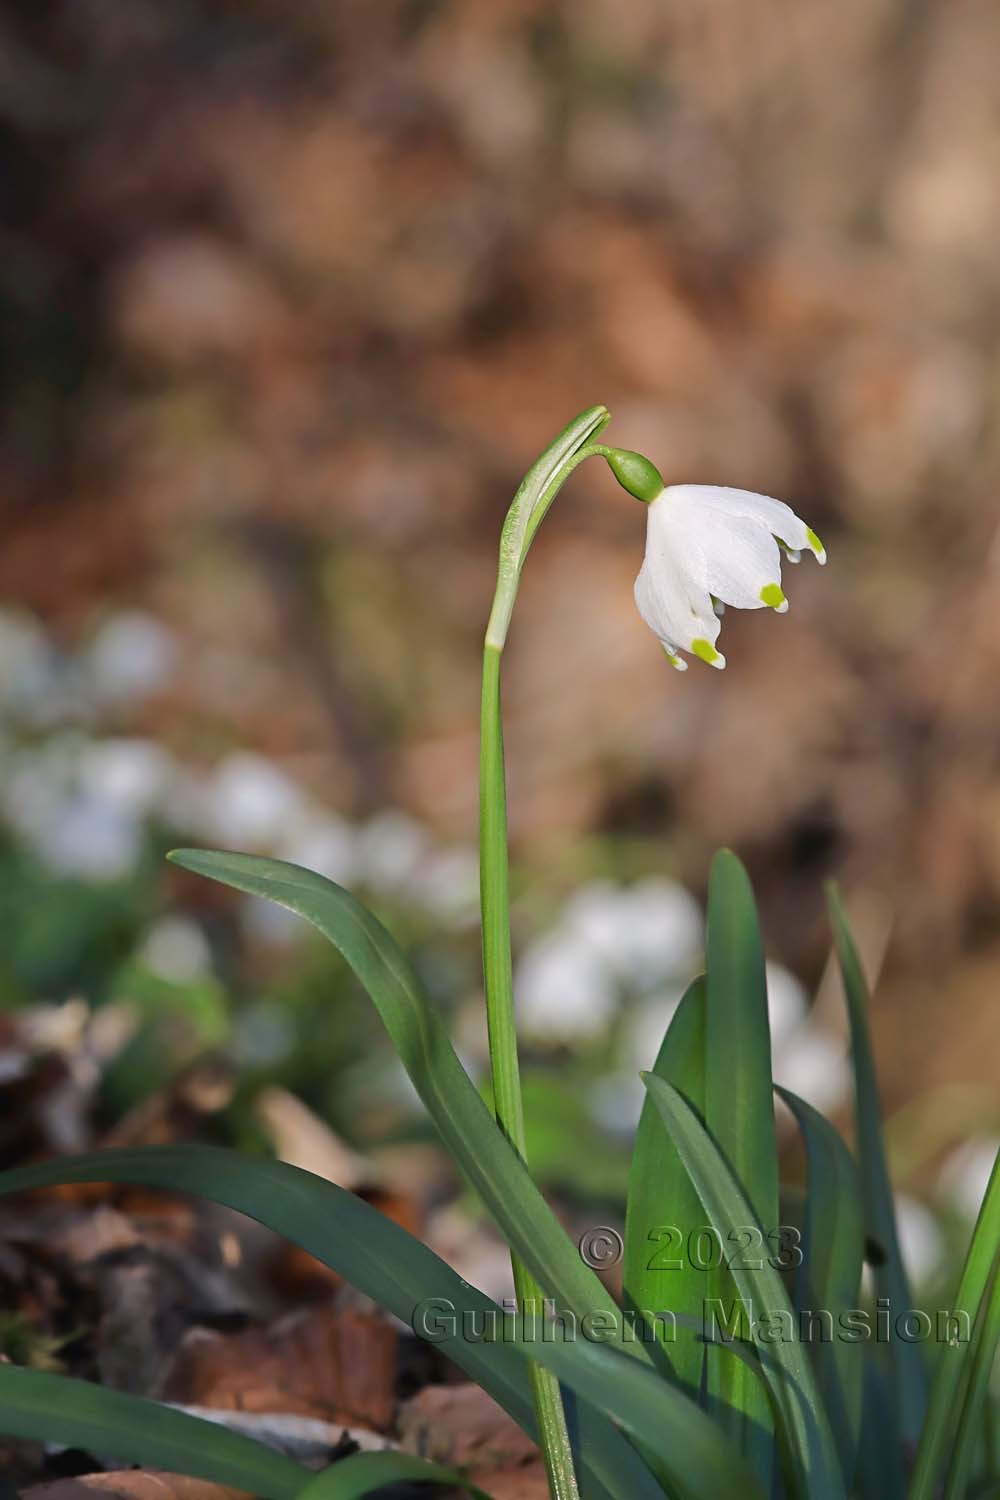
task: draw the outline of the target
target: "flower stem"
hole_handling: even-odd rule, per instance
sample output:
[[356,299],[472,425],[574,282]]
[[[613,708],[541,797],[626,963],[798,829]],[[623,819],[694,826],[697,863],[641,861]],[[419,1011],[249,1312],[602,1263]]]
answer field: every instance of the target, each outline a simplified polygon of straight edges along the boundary
[[[484,978],[493,1093],[497,1123],[521,1157],[525,1158],[525,1135],[514,1008],[510,923],[508,828],[500,688],[501,657],[526,556],[538,528],[565,480],[586,457],[609,452],[594,441],[611,418],[606,406],[594,406],[577,416],[539,457],[519,485],[502,528],[497,585],[485,637],[482,688],[480,767],[480,879]],[[538,1436],[553,1500],[580,1500],[560,1385],[554,1375],[532,1362],[529,1367]],[[545,1314],[541,1289],[515,1256],[511,1260],[520,1314],[536,1328]]]
[[[480,778],[480,867],[484,974],[494,1105],[498,1123],[522,1158],[525,1154],[525,1137],[514,1012],[509,907],[509,868],[505,777],[500,695],[500,648],[487,644],[484,651],[482,696]],[[572,1452],[558,1380],[552,1373],[533,1363],[529,1368],[540,1445],[553,1500],[577,1500],[578,1492]],[[540,1288],[515,1256],[511,1258],[518,1308],[527,1325],[538,1327],[544,1312]]]

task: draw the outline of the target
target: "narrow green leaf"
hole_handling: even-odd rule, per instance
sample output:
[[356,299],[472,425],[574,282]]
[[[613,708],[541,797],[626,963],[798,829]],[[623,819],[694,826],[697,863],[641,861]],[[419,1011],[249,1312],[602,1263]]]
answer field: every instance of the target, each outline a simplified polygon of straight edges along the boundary
[[[693,1320],[693,1326],[700,1328],[707,1291],[707,1271],[692,1263],[692,1252],[703,1248],[697,1236],[705,1217],[701,1203],[653,1100],[647,1097],[643,1106],[632,1155],[625,1222],[624,1287],[626,1306],[635,1316],[667,1310]],[[674,1086],[700,1114],[704,1106],[704,1054],[705,984],[701,977],[689,986],[669,1025],[652,1072]],[[679,1321],[676,1340],[663,1342],[664,1358],[677,1383],[691,1395],[699,1398],[706,1345],[692,1333],[692,1324]],[[667,1323],[655,1320],[652,1326],[662,1338]]]
[[[856,1121],[865,1233],[884,1249],[884,1256],[873,1269],[877,1297],[888,1299],[893,1320],[913,1308],[912,1296],[901,1253],[881,1121],[878,1087],[868,1023],[869,991],[841,898],[835,885],[828,886],[829,911],[848,1010],[855,1081]],[[889,1342],[888,1353],[897,1421],[904,1443],[913,1448],[920,1438],[927,1402],[927,1374],[919,1344],[895,1338]]]
[[[731,1257],[730,1270],[746,1314],[764,1378],[779,1416],[791,1471],[788,1476],[792,1494],[805,1500],[842,1500],[846,1493],[834,1442],[804,1345],[800,1342],[795,1315],[777,1270],[770,1264],[765,1244],[756,1256],[741,1253]],[[725,1244],[731,1225],[759,1226],[752,1207],[718,1148],[683,1097],[663,1080],[648,1074],[643,1077],[697,1190],[708,1219]],[[706,1323],[712,1324],[712,1308],[706,1308]]]
[[253,1440],[218,1425],[154,1402],[65,1376],[0,1364],[0,1430],[5,1436],[82,1448],[95,1454],[205,1479],[252,1492],[269,1500],[295,1500],[310,1472],[289,1458]]
[[465,1480],[457,1471],[415,1456],[393,1452],[378,1453],[359,1453],[338,1461],[311,1479],[300,1491],[297,1500],[359,1500],[388,1486],[415,1482],[448,1485],[450,1489],[459,1489],[482,1500],[491,1500],[486,1492]]
[[902,1450],[895,1407],[887,1373],[871,1357],[864,1360],[862,1417],[855,1473],[855,1482],[858,1500],[901,1500],[906,1493],[906,1481],[901,1469],[900,1457]]
[[958,1408],[958,1426],[948,1466],[944,1490],[944,1500],[962,1500],[966,1494],[970,1473],[982,1435],[980,1425],[986,1402],[1000,1334],[1000,1276],[995,1262],[989,1286],[983,1297],[976,1322],[971,1359],[967,1361],[968,1377]]
[[[177,1146],[121,1148],[43,1162],[0,1173],[0,1195],[73,1182],[133,1183],[207,1198],[247,1215],[289,1239],[341,1274],[350,1283],[434,1343],[486,1391],[532,1436],[536,1435],[526,1373],[522,1361],[506,1342],[490,1342],[483,1333],[502,1313],[494,1302],[463,1280],[428,1247],[359,1198],[324,1179],[284,1163],[248,1157],[216,1146]],[[585,1495],[601,1500],[607,1496],[656,1500],[659,1488],[631,1445],[592,1407],[581,1402],[576,1419],[576,1446],[580,1457]]]
[[[940,1342],[926,1420],[920,1438],[908,1500],[931,1500],[938,1494],[955,1431],[956,1412],[963,1386],[970,1388],[978,1343],[977,1337],[964,1337],[960,1321],[953,1326],[956,1337]],[[1000,1248],[1000,1158],[998,1154],[972,1237],[958,1290],[950,1309],[953,1318],[966,1321],[970,1335],[980,1327]]]
[[765,1494],[752,1470],[706,1414],[676,1387],[663,1380],[652,1368],[622,1354],[619,1329],[613,1346],[600,1338],[593,1318],[588,1331],[567,1344],[536,1338],[516,1341],[511,1345],[554,1371],[562,1383],[592,1402],[596,1402],[629,1433],[665,1474],[673,1500],[765,1500]]
[[[764,954],[753,891],[744,867],[731,851],[721,850],[711,867],[707,915],[704,1122],[749,1200],[765,1239],[779,1231],[778,1167],[772,1088],[770,1033]],[[767,1484],[773,1472],[775,1457],[770,1406],[760,1383],[746,1364],[708,1353],[708,1383],[711,1406],[751,1459]],[[711,1275],[712,1295],[724,1295],[733,1283],[724,1265]],[[721,1228],[723,1250],[729,1250],[730,1236],[745,1226],[731,1223]]]
[[[776,1090],[794,1114],[805,1143],[807,1156],[807,1195],[802,1237],[802,1260],[795,1277],[795,1305],[801,1329],[804,1314],[817,1318],[818,1336],[809,1344],[820,1398],[829,1417],[840,1459],[846,1488],[852,1487],[860,1428],[864,1373],[862,1345],[841,1337],[838,1315],[858,1305],[864,1246],[858,1175],[853,1159],[838,1132],[810,1105],[782,1087]],[[833,1330],[829,1339],[824,1336],[822,1319],[832,1317]]]
[[182,850],[169,856],[175,863],[247,893],[272,900],[297,913],[318,928],[340,952],[370,996],[417,1091],[459,1168],[485,1203],[512,1248],[547,1295],[580,1316],[599,1308],[618,1314],[614,1300],[594,1272],[586,1266],[520,1159],[500,1130],[458,1058],[440,1016],[431,1008],[407,959],[381,923],[347,891],[319,875],[284,862],[238,854]]

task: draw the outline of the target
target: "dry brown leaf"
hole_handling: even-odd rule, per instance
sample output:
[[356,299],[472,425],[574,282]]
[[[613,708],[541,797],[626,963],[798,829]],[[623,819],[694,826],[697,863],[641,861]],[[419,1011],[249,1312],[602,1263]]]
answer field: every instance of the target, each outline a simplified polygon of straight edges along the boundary
[[197,1328],[184,1338],[167,1379],[164,1394],[168,1400],[226,1410],[291,1413],[386,1431],[395,1418],[395,1383],[398,1334],[383,1316],[353,1308],[329,1307],[291,1315],[266,1328],[254,1328],[230,1335]]
[[31,1486],[21,1492],[25,1500],[89,1500],[106,1497],[110,1500],[250,1500],[247,1492],[207,1481],[165,1471],[128,1470],[59,1479],[50,1483]]

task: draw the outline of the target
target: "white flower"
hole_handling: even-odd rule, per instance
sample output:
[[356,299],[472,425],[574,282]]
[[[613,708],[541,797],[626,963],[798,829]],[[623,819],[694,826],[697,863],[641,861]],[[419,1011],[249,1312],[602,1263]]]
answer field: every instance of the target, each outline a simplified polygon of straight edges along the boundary
[[944,1243],[940,1228],[932,1212],[921,1202],[907,1195],[897,1194],[893,1200],[902,1257],[910,1280],[915,1288],[920,1288],[931,1280],[940,1267],[944,1253]]
[[634,589],[640,614],[660,640],[671,663],[681,671],[687,666],[678,653],[682,648],[717,668],[725,667],[725,657],[715,648],[721,625],[717,604],[753,609],[767,606],[783,613],[788,607],[781,585],[781,552],[794,562],[807,549],[823,564],[827,555],[817,535],[783,502],[747,491],[716,486],[678,485],[665,487],[648,505],[646,555]]
[[140,956],[146,967],[161,978],[179,984],[190,983],[205,977],[212,969],[211,949],[204,931],[199,924],[188,918],[177,915],[168,915],[159,919],[148,932]]
[[582,888],[567,904],[560,924],[578,936],[621,982],[646,992],[670,977],[690,969],[703,950],[703,917],[695,898],[681,884],[663,877],[649,877],[625,888],[600,880]]
[[797,978],[781,965],[770,960],[765,964],[768,1008],[772,1048],[779,1049],[805,1020],[807,1013],[807,1000],[806,991]]
[[281,768],[260,755],[249,752],[232,752],[216,766],[206,790],[206,814],[211,836],[227,847],[236,848],[271,849],[303,815],[305,803],[301,790]]
[[568,1041],[586,1039],[599,1034],[606,1028],[617,1006],[617,994],[613,980],[588,946],[573,933],[557,929],[534,943],[523,954],[517,967],[515,989],[518,1018],[525,1033],[540,1039]]
[[948,1205],[964,1217],[973,1220],[977,1217],[1000,1149],[1000,1140],[995,1137],[979,1137],[965,1142],[947,1159],[939,1178],[939,1189]]

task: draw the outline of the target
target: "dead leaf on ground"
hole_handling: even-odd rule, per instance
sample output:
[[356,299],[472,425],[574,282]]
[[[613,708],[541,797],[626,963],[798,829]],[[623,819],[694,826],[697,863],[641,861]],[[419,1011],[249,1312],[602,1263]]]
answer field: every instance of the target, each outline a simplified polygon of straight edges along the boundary
[[184,1338],[167,1379],[164,1394],[168,1400],[229,1410],[289,1413],[367,1427],[385,1432],[394,1423],[398,1333],[382,1315],[348,1307],[331,1307],[292,1314],[265,1328],[257,1327],[229,1335],[198,1328]]
[[23,1500],[72,1500],[100,1500],[103,1496],[113,1500],[250,1500],[247,1492],[207,1481],[164,1471],[127,1470],[60,1479],[50,1483],[35,1485],[22,1491]]

